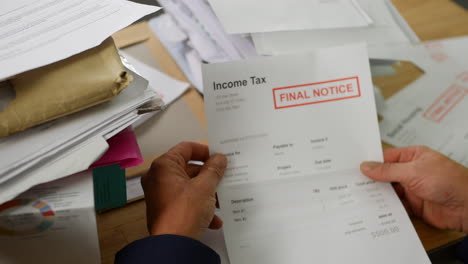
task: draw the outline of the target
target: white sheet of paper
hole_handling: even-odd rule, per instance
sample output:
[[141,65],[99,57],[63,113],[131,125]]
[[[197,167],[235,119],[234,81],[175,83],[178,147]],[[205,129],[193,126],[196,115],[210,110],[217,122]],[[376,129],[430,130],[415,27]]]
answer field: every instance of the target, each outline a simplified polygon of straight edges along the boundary
[[314,29],[347,28],[350,27],[363,27],[372,24],[372,20],[359,5],[355,0],[282,0],[278,1],[260,0],[253,1],[245,0],[229,1],[231,0],[208,0],[224,26],[226,32],[233,34],[279,31]]
[[358,2],[374,22],[373,26],[357,28],[317,30],[278,32],[262,33],[252,34],[257,51],[261,54],[279,54],[306,51],[310,51],[321,48],[365,41],[370,45],[381,45],[384,43],[402,43],[419,42],[418,38],[398,12],[390,0],[357,0]]
[[427,51],[431,54],[431,58],[438,63],[442,63],[450,59],[454,61],[459,65],[468,70],[468,37],[466,36],[464,37],[453,38],[441,40],[428,41],[423,44]]
[[374,59],[392,61],[396,62],[399,61],[410,61],[415,63],[420,67],[424,68],[434,64],[434,62],[431,58],[428,52],[424,47],[423,44],[413,45],[409,43],[402,43],[398,44],[391,44],[375,45],[369,46],[369,54],[370,58]]
[[132,65],[135,67],[137,73],[138,73],[149,82],[149,86],[155,90],[163,101],[167,105],[171,103],[182,95],[190,86],[189,84],[175,79],[161,72],[155,68],[134,57],[121,49],[120,53],[124,55],[125,59]]
[[134,177],[136,178],[127,179],[126,182],[126,189],[127,201],[129,201],[140,198],[144,196],[144,192],[142,187],[141,184],[141,177]]
[[464,68],[468,69],[468,37],[460,37],[458,38],[454,38],[439,40],[425,42],[416,45],[412,45],[408,43],[395,45],[376,45],[369,47],[369,56],[374,59],[378,59],[398,61],[411,61],[423,69],[438,65],[447,64],[449,65],[455,63]]
[[178,26],[187,34],[192,46],[199,54],[204,61],[213,62],[217,62],[222,60],[228,55],[214,40],[203,27],[199,24],[197,20],[188,9],[181,1],[165,0],[161,0],[160,3],[166,11],[173,15],[173,19],[176,21]]
[[124,0],[73,0],[61,1],[39,0],[20,0],[16,1],[3,1],[0,5],[0,52],[0,80],[36,68],[64,59],[98,45],[115,32],[129,25],[144,16],[159,10],[159,7],[144,5]]
[[107,142],[101,137],[96,137],[70,149],[65,153],[61,153],[61,155],[54,160],[21,174],[7,181],[0,184],[0,204],[10,200],[14,198],[18,195],[39,184],[48,182],[62,178],[88,169],[91,164],[102,156],[108,148]]
[[230,60],[235,60],[248,57],[255,56],[256,52],[252,42],[241,35],[227,34],[221,24],[221,23],[211,7],[205,0],[171,0],[175,2],[178,2],[190,10],[196,22],[207,32],[209,37],[225,52]]
[[319,50],[313,53],[251,59],[243,61],[205,65],[203,71],[210,152],[228,155],[228,168],[218,190],[218,194],[230,262],[234,264],[265,263],[273,264],[294,263],[345,263],[351,260],[361,263],[430,263],[406,212],[390,184],[374,182],[360,173],[359,168],[361,162],[367,160],[382,161],[382,154],[366,45],[361,44],[343,47]]
[[[212,249],[220,256],[221,264],[230,264],[225,241],[224,234],[222,229],[218,230],[211,230],[209,229],[204,232],[205,233],[201,236],[200,241]],[[215,210],[215,214],[220,214],[219,209]]]
[[[185,55],[185,59],[189,67],[194,79],[195,83],[202,84],[202,64],[202,60],[198,54],[195,50],[190,50],[183,55]],[[199,89],[197,90],[201,93],[203,93],[203,86],[201,85]]]
[[48,263],[68,263],[73,264],[84,263],[95,264],[100,263],[100,254],[94,207],[93,185],[91,173],[87,172],[50,183],[38,186],[20,196],[16,201],[23,204],[14,205],[7,209],[0,211],[0,262],[5,264]]
[[[198,76],[195,75],[187,60],[186,54],[194,50],[187,46],[184,40],[180,40],[180,36],[181,29],[176,24],[171,16],[167,14],[163,14],[149,20],[148,22],[151,28],[174,59],[192,85],[199,91],[203,93],[202,84],[199,80]],[[170,33],[172,32],[177,32],[174,34]],[[179,40],[180,41],[175,41],[175,39]],[[199,62],[201,59],[199,56]]]

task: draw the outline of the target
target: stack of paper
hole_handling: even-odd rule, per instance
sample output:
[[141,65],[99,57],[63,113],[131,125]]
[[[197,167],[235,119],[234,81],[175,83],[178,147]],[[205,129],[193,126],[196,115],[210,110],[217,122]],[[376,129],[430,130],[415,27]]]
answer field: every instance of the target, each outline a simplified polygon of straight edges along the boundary
[[[9,80],[15,96],[0,113],[0,137],[7,136],[79,111],[110,100],[119,94],[133,80],[133,76],[125,70],[112,38],[109,38],[100,45],[61,61],[22,73]],[[103,63],[107,67],[102,67]]]
[[[190,86],[189,84],[175,79],[171,77],[166,74],[161,72],[157,69],[134,57],[124,50],[121,50],[122,59],[125,65],[130,69],[137,73],[144,78],[149,81],[149,86],[155,91],[163,102],[165,106],[169,105],[181,96]],[[141,118],[134,123],[132,127],[138,127],[152,117],[152,116],[158,112],[152,112],[141,116]]]
[[215,62],[237,60],[254,56],[257,54],[250,38],[242,35],[230,35],[225,32],[218,19],[214,14],[210,6],[203,0],[163,0],[158,2],[164,7],[166,13],[149,21],[151,27],[179,65],[187,77],[198,90],[202,92],[201,66],[203,62]]
[[106,140],[116,134],[136,121],[139,117],[136,111],[138,107],[154,99],[157,95],[152,89],[148,88],[147,81],[135,74],[135,80],[120,95],[110,102],[99,105],[86,110],[31,129],[26,131],[0,140],[0,155],[4,158],[0,159],[0,203],[13,198],[17,194],[37,184],[49,181],[84,170],[107,150],[108,146]]
[[98,45],[112,34],[146,15],[158,11],[158,7],[137,4],[124,0],[75,0],[59,1],[37,0],[21,0],[19,1],[3,1],[0,5],[0,63],[0,80],[36,68],[64,59]]
[[[0,4],[0,78],[9,80],[0,83],[0,111],[6,111],[20,95],[28,102],[27,94],[18,92],[17,79],[27,74],[34,85],[22,80],[22,90],[32,91],[32,99],[45,98],[40,105],[42,110],[61,112],[62,116],[51,114],[52,118],[44,118],[38,109],[33,109],[42,121],[53,120],[46,123],[36,121],[40,125],[0,139],[0,234],[0,263],[30,263],[39,259],[45,262],[76,263],[100,263],[100,257],[95,215],[92,176],[87,169],[108,150],[110,137],[113,145],[111,152],[101,159],[99,165],[119,162],[123,166],[130,166],[142,161],[132,130],[119,134],[124,129],[131,126],[142,117],[138,114],[162,107],[163,103],[155,89],[128,64],[113,50],[112,65],[108,56],[97,54],[101,60],[91,66],[104,67],[103,72],[118,64],[121,71],[114,75],[98,72],[88,73],[92,67],[80,60],[73,60],[68,71],[63,71],[63,63],[77,57],[89,59],[88,51],[99,45],[112,34],[142,17],[160,9],[153,6],[146,6],[123,0],[75,0],[65,1],[33,0],[9,1]],[[36,85],[45,79],[55,84],[60,79],[75,90],[78,85],[84,95],[80,97],[64,92],[64,86],[59,85],[45,85],[46,89],[38,91]],[[102,90],[105,82],[112,93],[112,100],[102,100],[99,96],[84,89],[83,85],[94,86]],[[77,107],[72,115],[64,109],[72,104],[85,105],[84,99],[92,99],[94,103],[85,107]],[[171,82],[157,83],[161,78],[155,77],[155,85],[175,85]],[[62,74],[45,70],[45,68],[57,68]],[[123,91],[119,85],[123,80],[128,87]],[[180,94],[175,93],[165,96],[171,100]],[[85,67],[88,74],[86,79],[82,71]],[[147,76],[153,74],[141,69]],[[54,254],[44,254],[52,249]],[[52,102],[48,106],[47,98]]]
[[[133,80],[125,90],[112,100],[10,136],[0,139],[0,204],[11,199],[35,185],[67,176],[85,170],[95,161],[104,154],[108,147],[107,140],[139,119],[138,109],[159,98],[155,90],[148,86],[148,82],[137,74],[132,72]],[[124,0],[49,1],[45,0],[23,0],[21,1],[8,1],[0,5],[0,79],[11,78],[20,73],[59,61],[97,46],[114,32],[132,23],[142,17],[159,9],[158,7],[142,5]],[[4,82],[1,87],[3,97],[0,104],[1,112],[15,96],[8,87],[8,82]],[[68,78],[79,78],[79,75],[72,75]],[[60,90],[55,91],[60,95]]]
[[386,102],[384,110],[380,113],[383,117],[381,124],[381,136],[384,141],[398,147],[413,145],[424,145],[437,150],[463,165],[468,166],[468,123],[459,121],[464,120],[468,108],[468,101],[466,97],[468,93],[468,37],[427,42],[420,45],[407,45],[372,47],[369,51],[374,58],[389,60],[406,60],[411,61],[421,68],[425,73],[422,77],[409,85],[403,90],[390,98]]
[[166,105],[170,104],[178,98],[189,88],[189,84],[175,79],[146,64],[146,63],[133,56],[124,50],[121,50],[120,52],[123,58],[125,64],[130,69],[137,73],[144,78],[149,81],[149,86],[153,88],[164,102]]
[[[390,0],[323,0],[273,1],[260,0],[256,1],[198,0],[163,0],[158,2],[165,8],[166,13],[151,20],[149,24],[190,81],[199,91],[203,92],[201,72],[202,64],[236,60],[253,57],[259,54],[267,55],[314,50],[320,48],[364,41],[371,45],[379,45],[385,43],[418,43],[419,39],[403,19]],[[385,66],[381,66],[387,73],[389,68]]]

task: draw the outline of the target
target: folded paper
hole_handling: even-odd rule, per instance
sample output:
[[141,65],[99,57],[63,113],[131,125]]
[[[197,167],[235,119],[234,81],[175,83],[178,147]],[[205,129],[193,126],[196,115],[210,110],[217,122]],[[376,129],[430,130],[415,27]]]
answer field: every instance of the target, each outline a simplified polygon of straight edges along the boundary
[[143,162],[142,154],[138,145],[136,137],[132,127],[129,127],[122,131],[118,134],[108,140],[109,148],[107,152],[97,161],[90,167],[93,168],[105,166],[115,164],[119,164],[122,169],[136,166]]
[[0,114],[0,137],[4,137],[43,123],[90,107],[109,100],[118,95],[133,79],[132,75],[127,72],[122,63],[111,37],[99,46],[59,62],[24,73],[9,81],[15,92],[16,98],[8,104]]

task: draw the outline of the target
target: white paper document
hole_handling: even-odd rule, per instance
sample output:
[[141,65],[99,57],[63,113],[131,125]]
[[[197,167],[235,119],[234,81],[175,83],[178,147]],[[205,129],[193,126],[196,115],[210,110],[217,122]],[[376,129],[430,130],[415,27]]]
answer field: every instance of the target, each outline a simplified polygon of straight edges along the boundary
[[365,41],[370,45],[381,45],[384,43],[416,43],[420,40],[401,16],[393,5],[390,0],[356,0],[374,22],[370,27],[349,28],[319,29],[313,30],[273,32],[252,34],[257,51],[261,54],[280,54],[305,51],[311,51],[315,49]]
[[121,50],[120,52],[131,65],[135,67],[136,73],[140,74],[144,78],[149,81],[149,86],[155,90],[163,101],[167,105],[171,103],[182,95],[190,86],[189,84],[175,79],[160,71],[126,52]]
[[223,24],[226,31],[231,34],[279,31],[314,29],[347,28],[350,27],[363,27],[372,24],[372,20],[355,0],[297,0],[293,1],[287,0],[272,1],[266,0],[258,0],[254,1],[244,0],[230,1],[232,0],[209,0],[212,7]]
[[71,148],[57,156],[51,161],[46,162],[7,181],[0,184],[0,203],[8,201],[14,198],[18,195],[39,184],[48,182],[68,176],[88,169],[90,165],[100,158],[105,153],[109,147],[105,139],[100,136],[97,136],[75,147]]
[[1,1],[0,6],[0,62],[0,80],[36,68],[64,59],[98,45],[112,34],[134,22],[144,16],[159,10],[159,7],[144,5],[124,0],[16,0],[14,1]]
[[380,113],[384,119],[380,124],[382,140],[397,147],[403,147],[413,145],[424,145],[440,152],[463,165],[468,166],[468,122],[460,122],[465,119],[465,115],[468,110],[468,101],[466,97],[468,93],[468,37],[448,39],[426,42],[416,45],[375,46],[369,49],[371,56],[375,58],[389,60],[403,60],[412,62],[424,71],[424,75],[388,99],[385,104],[385,108]]
[[197,73],[201,70],[188,61],[196,55],[196,60],[201,63],[202,59],[196,51],[187,44],[188,40],[188,36],[186,34],[176,23],[171,15],[165,13],[149,20],[148,24],[180,68],[190,82],[199,92],[203,93],[202,86],[201,75]]
[[91,173],[87,172],[43,185],[39,185],[15,199],[0,206],[0,263],[7,264],[52,263],[62,263],[79,264],[84,263],[95,264],[100,263],[100,254],[94,206],[93,185]]
[[362,43],[350,46],[319,50],[313,53],[251,59],[244,61],[205,65],[203,73],[210,152],[223,153],[228,156],[228,168],[218,190],[218,197],[220,204],[229,259],[232,264],[268,263],[273,264],[296,263],[347,263],[350,259],[358,263],[368,264],[381,263],[430,263],[406,212],[390,184],[376,182],[362,175],[359,170],[360,162],[368,160],[379,161],[383,160],[366,46]]
[[139,199],[143,198],[144,194],[144,193],[143,189],[141,185],[141,177],[134,177],[136,178],[131,178],[126,180],[126,190],[127,202],[130,202]]
[[162,0],[157,2],[165,9],[165,13],[149,20],[149,25],[156,34],[171,55],[192,84],[196,88],[203,94],[202,85],[201,64],[204,62],[218,62],[236,60],[257,55],[255,48],[251,39],[243,35],[234,35],[226,33],[214,13],[212,9],[205,0]]
[[[199,241],[206,245],[212,249],[219,255],[221,264],[230,264],[226,247],[224,235],[222,229],[218,230],[211,230],[209,229],[204,232]],[[215,212],[218,216],[219,212],[219,209],[218,208]]]
[[468,70],[468,37],[460,37],[458,38],[454,38],[430,41],[425,42],[415,45],[413,45],[406,43],[395,45],[375,45],[369,48],[369,56],[373,59],[399,61],[408,61],[412,62],[418,66],[424,71],[428,73],[430,67],[437,65],[441,65],[452,68],[448,71],[458,71],[453,69],[458,66]]
[[463,165],[468,167],[468,122],[464,121],[468,110],[468,68],[465,69],[443,65],[428,67],[426,74],[387,101],[381,124],[381,132],[382,140],[397,147],[403,147],[413,145],[423,145],[438,151]]

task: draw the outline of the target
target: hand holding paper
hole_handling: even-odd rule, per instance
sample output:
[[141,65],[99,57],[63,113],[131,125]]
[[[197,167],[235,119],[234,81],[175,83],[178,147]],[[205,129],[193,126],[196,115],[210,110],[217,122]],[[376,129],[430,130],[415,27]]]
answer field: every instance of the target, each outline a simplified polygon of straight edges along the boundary
[[410,147],[406,148],[392,149],[384,151],[385,163],[367,162],[362,164],[361,169],[364,174],[378,181],[399,183],[395,187],[406,208],[411,212],[422,219],[440,229],[456,230],[462,232],[468,233],[468,169],[458,164],[444,156],[425,147]]
[[[214,214],[216,201],[215,194],[216,187],[223,175],[226,167],[226,158],[221,155],[210,156],[207,146],[196,143],[189,143],[185,142],[178,145],[153,162],[150,171],[141,179],[147,204],[148,227],[151,235],[171,234],[184,236],[199,239],[203,231],[209,227],[213,229],[220,229],[223,222]],[[206,162],[203,167],[187,164],[190,160]]]

